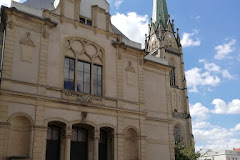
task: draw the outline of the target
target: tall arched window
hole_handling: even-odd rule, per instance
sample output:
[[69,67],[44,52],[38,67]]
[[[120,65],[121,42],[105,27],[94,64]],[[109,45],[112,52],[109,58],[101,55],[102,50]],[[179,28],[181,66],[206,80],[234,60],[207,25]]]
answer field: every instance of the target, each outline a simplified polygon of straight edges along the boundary
[[177,124],[174,128],[174,135],[175,145],[176,143],[181,141],[181,135],[180,128]]
[[174,68],[170,71],[169,75],[170,79],[170,86],[177,86],[176,83],[176,63],[174,59],[172,58],[170,58],[169,61],[169,66],[173,67]]

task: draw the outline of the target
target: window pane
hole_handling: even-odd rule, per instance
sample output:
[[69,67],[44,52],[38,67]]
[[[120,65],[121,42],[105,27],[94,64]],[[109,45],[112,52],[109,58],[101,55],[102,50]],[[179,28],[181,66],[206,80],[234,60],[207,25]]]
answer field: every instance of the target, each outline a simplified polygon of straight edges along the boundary
[[53,131],[52,136],[52,140],[58,140],[59,138],[59,129],[54,127],[53,129],[52,127]]
[[79,61],[78,60],[77,69],[79,71],[83,71],[83,62]]
[[96,95],[98,94],[98,86],[97,85],[93,85],[93,94]]
[[102,67],[100,66],[98,66],[98,75],[102,75]]
[[93,75],[93,85],[97,85],[98,83],[98,76],[97,75]]
[[77,91],[83,92],[83,82],[78,82],[77,85]]
[[74,70],[70,70],[69,77],[70,80],[74,80]]
[[84,82],[90,83],[90,74],[88,73],[84,73]]
[[64,64],[64,68],[69,68],[69,58],[65,58]]
[[102,95],[102,87],[100,86],[98,86],[98,95]]
[[73,70],[74,70],[75,66],[75,60],[74,59],[70,59],[70,67],[69,68]]
[[52,127],[48,127],[47,134],[47,139],[50,140],[51,140],[52,136]]
[[97,73],[98,67],[95,65],[93,65],[93,74],[96,75],[97,75]]
[[77,129],[74,128],[72,131],[71,140],[73,141],[77,141]]
[[102,77],[100,76],[98,76],[98,85],[100,85],[101,87],[102,83]]
[[84,63],[84,72],[89,73],[90,73],[90,64],[88,63]]
[[77,81],[79,81],[83,82],[83,72],[77,72]]
[[87,131],[84,129],[79,128],[78,131],[78,141],[81,142],[86,142],[87,140]]
[[84,93],[90,93],[90,83],[84,83]]
[[64,68],[64,78],[67,79],[68,79],[69,75],[69,70],[66,68]]

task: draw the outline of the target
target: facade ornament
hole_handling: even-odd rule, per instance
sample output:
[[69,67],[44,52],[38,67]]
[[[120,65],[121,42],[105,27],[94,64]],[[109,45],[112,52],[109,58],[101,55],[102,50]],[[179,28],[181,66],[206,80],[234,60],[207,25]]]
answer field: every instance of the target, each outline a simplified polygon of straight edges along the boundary
[[82,123],[86,123],[86,119],[88,114],[87,112],[82,112]]
[[119,51],[118,53],[118,59],[121,60],[122,59],[122,55]]
[[31,33],[29,32],[26,33],[26,38],[20,41],[20,44],[26,45],[31,47],[35,47],[34,43],[31,39]]
[[49,34],[47,30],[47,26],[45,26],[42,28],[42,32],[41,32],[44,39],[45,39],[49,38]]
[[131,61],[127,62],[129,63],[127,68],[125,70],[129,72],[136,73],[136,72],[133,66],[132,67],[132,62]]

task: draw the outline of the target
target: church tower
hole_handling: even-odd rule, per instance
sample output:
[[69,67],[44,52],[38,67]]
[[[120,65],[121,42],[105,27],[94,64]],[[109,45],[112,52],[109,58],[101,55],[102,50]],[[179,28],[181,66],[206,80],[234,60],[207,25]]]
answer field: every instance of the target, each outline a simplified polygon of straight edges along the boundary
[[174,24],[174,20],[171,20],[168,12],[166,0],[153,0],[153,11],[151,20],[151,24],[149,24],[149,32],[146,36],[146,40],[145,49],[150,55],[168,61],[168,65],[173,68],[169,73],[169,94],[168,107],[171,107],[172,112],[170,117],[168,117],[172,119],[171,128],[175,128],[171,131],[169,131],[170,135],[173,135],[170,143],[174,144],[179,140],[183,142],[187,145],[191,142],[193,142],[193,139],[191,123],[191,117],[189,113],[189,103],[187,93],[187,88],[185,76],[184,67],[182,47],[180,41],[179,33],[178,29],[175,30]]

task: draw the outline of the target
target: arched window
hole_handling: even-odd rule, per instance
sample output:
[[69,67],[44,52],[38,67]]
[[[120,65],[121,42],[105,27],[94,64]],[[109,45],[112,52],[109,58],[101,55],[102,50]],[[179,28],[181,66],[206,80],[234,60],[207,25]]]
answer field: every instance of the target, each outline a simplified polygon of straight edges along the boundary
[[174,133],[175,145],[176,143],[181,141],[181,136],[180,127],[176,125],[174,128]]
[[76,91],[88,94],[92,94],[100,96],[102,95],[103,82],[102,77],[103,79],[103,63],[104,51],[102,48],[95,44],[86,40],[77,38],[73,38],[71,39],[67,39],[65,42],[65,48],[64,71],[64,89]]
[[169,74],[170,76],[170,85],[172,86],[176,86],[176,81],[175,72],[175,68],[171,70]]
[[169,67],[170,65],[173,69],[170,71],[169,75],[170,79],[170,86],[176,86],[176,63],[174,59],[172,58],[170,58],[169,63]]

